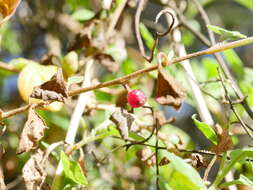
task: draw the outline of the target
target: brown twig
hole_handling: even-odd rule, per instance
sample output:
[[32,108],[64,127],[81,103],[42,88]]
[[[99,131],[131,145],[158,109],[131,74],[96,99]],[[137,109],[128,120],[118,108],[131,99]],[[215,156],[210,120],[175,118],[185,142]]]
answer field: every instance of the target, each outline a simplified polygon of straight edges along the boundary
[[249,126],[245,124],[245,123],[237,112],[234,106],[233,102],[230,97],[223,78],[219,69],[218,68],[218,72],[220,80],[222,86],[224,91],[224,95],[227,101],[229,102],[230,108],[233,112],[243,128],[248,135],[251,139],[252,140],[253,140],[253,136],[252,135],[248,129],[252,131],[253,131],[253,129]]
[[145,60],[149,61],[150,63],[153,59],[155,53],[155,49],[157,46],[159,39],[160,38],[170,33],[174,25],[175,21],[175,19],[172,13],[169,11],[165,9],[159,12],[156,17],[155,22],[156,25],[163,14],[167,14],[171,16],[172,20],[172,21],[167,31],[163,33],[157,32],[155,34],[155,40],[153,45],[151,49],[151,53],[150,57],[146,56],[146,55],[143,43],[141,36],[139,27],[140,23],[140,19],[141,13],[145,5],[146,1],[147,0],[140,0],[139,5],[138,3],[137,10],[135,16],[135,28],[136,36],[139,48],[141,53]]
[[[120,85],[126,82],[127,81],[147,73],[158,69],[158,65],[154,65],[147,68],[141,69],[130,74],[116,79],[87,87],[82,88],[82,87],[71,91],[67,94],[70,96],[75,96],[85,92],[91,91],[110,86],[116,85]],[[199,56],[203,55],[214,54],[214,53],[223,51],[229,49],[234,48],[253,43],[253,37],[248,37],[248,38],[227,43],[221,44],[217,44],[208,49],[189,54],[176,58],[172,59],[170,63],[175,64],[183,61],[189,59]],[[0,120],[11,117],[12,116],[26,111],[29,109],[30,105],[25,105],[25,106],[11,110],[6,112],[2,112],[0,115]],[[40,105],[36,105],[36,107],[42,106]]]
[[[244,108],[252,120],[253,118],[253,112],[248,104],[244,94],[243,93],[232,75],[226,63],[221,55],[222,54],[216,53],[213,55],[215,56],[225,75],[231,82],[231,84],[236,94],[239,99],[244,99],[244,100],[241,104]],[[199,2],[196,0],[192,0],[196,6],[200,13],[204,22],[205,22],[206,26],[211,24],[210,20],[206,12]],[[212,45],[216,44],[215,37],[213,32],[207,28],[207,29],[211,43],[211,45]]]
[[204,173],[203,181],[208,181],[208,176],[210,172],[210,171],[217,159],[217,155],[214,155],[214,156],[211,161],[208,165]]

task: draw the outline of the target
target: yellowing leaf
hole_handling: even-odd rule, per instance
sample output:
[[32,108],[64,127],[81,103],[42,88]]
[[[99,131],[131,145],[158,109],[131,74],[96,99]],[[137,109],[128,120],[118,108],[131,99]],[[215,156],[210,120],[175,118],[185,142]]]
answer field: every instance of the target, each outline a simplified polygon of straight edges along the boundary
[[0,0],[0,13],[2,16],[2,21],[1,19],[0,24],[1,24],[5,22],[15,13],[16,9],[21,1],[22,0]]

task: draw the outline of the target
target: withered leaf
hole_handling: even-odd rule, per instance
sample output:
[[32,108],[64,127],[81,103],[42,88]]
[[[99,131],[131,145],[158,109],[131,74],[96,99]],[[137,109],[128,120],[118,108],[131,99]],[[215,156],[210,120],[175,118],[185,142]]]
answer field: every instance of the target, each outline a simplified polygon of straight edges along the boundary
[[46,177],[45,164],[43,160],[44,153],[39,148],[38,151],[30,157],[30,158],[26,163],[23,168],[22,173],[26,186],[27,190],[41,190]]
[[191,153],[191,164],[194,168],[198,168],[202,167],[206,168],[208,166],[208,162],[202,155],[197,153],[193,153],[192,155]]
[[163,166],[169,164],[170,162],[168,158],[167,157],[163,157],[159,163],[159,166]]
[[98,53],[98,54],[94,56],[94,59],[100,64],[105,66],[108,70],[108,71],[113,72],[117,72],[119,70],[119,66],[115,61],[111,55],[103,53]]
[[177,110],[179,109],[185,97],[185,93],[184,91],[178,82],[171,76],[165,71],[160,62],[158,69],[158,78],[157,83],[156,98],[157,102],[163,105],[167,105],[172,106]]
[[138,158],[139,158],[141,162],[145,163],[146,165],[150,167],[155,165],[156,164],[156,160],[155,153],[153,153],[149,147],[145,147],[147,148],[144,148],[140,150],[136,153]]
[[227,129],[221,127],[220,125],[216,124],[215,129],[218,139],[218,143],[217,144],[214,148],[214,152],[217,154],[219,154],[231,149],[232,149],[233,145],[232,139],[230,135],[229,134]]
[[122,108],[119,108],[117,107],[114,113],[111,115],[110,120],[111,120],[116,124],[117,128],[119,131],[121,135],[124,140],[127,140],[129,135],[129,131],[131,131],[131,129],[135,128],[135,119],[133,115],[127,112],[128,111]]
[[28,118],[21,134],[19,145],[17,150],[17,154],[21,154],[21,153],[30,151],[31,149],[35,149],[37,146],[38,142],[44,135],[44,131],[47,127],[45,123],[42,119],[35,111],[33,106],[31,106],[28,112]]
[[22,1],[20,0],[1,0],[0,3],[0,12],[3,18],[0,22],[0,24],[4,23],[5,22],[9,19],[10,19],[13,14],[15,13],[16,9],[20,3]]
[[64,80],[63,73],[61,68],[58,68],[56,75],[55,75],[48,81],[39,86],[34,87],[33,91],[30,97],[32,98],[41,99],[45,101],[52,100],[54,100],[64,102],[67,97],[68,97],[66,84]]

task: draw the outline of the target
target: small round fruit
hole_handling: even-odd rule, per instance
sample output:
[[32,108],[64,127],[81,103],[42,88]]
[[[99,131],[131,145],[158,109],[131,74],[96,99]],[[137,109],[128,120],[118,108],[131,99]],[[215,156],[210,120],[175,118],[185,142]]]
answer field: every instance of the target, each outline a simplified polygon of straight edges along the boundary
[[128,104],[132,107],[135,108],[143,106],[146,102],[147,101],[147,97],[145,95],[141,90],[137,89],[135,90],[129,91],[127,97]]
[[[28,103],[38,103],[42,101],[38,99],[30,98],[30,96],[35,86],[38,86],[51,79],[51,78],[57,71],[57,67],[55,66],[44,66],[40,65],[37,63],[28,63],[22,70],[19,75],[18,80],[18,89],[22,99]],[[50,111],[58,111],[63,107],[63,103],[59,102],[54,102],[44,108],[47,110]]]

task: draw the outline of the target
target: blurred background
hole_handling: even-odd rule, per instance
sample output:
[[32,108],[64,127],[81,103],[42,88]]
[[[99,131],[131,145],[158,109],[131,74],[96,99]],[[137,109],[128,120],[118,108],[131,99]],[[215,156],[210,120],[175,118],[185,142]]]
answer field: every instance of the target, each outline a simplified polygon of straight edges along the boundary
[[[93,44],[100,46],[103,42],[104,27],[109,23],[109,19],[122,0],[113,0],[109,8],[100,0],[22,0],[14,16],[0,28],[1,42],[1,48],[0,55],[1,61],[12,64],[26,62],[18,58],[23,58],[47,65],[49,60],[51,64],[59,64],[58,60],[50,59],[50,55],[62,58],[67,54],[75,42],[75,37],[95,20],[101,23],[92,35],[96,37]],[[97,156],[101,158],[120,142],[110,137],[91,143],[85,147],[87,167],[87,171],[91,185],[90,189],[155,189],[153,176],[154,170],[146,167],[139,161],[136,155],[140,147],[133,148],[128,151],[120,150],[109,156],[107,163],[98,166],[94,157],[91,153],[92,149]],[[109,42],[102,44],[106,46],[98,50],[109,54],[119,65],[119,69],[112,70],[98,60],[95,68],[98,81],[106,81],[132,72],[140,68],[148,66],[140,55],[134,31],[134,16],[138,0],[130,0],[119,20]],[[162,129],[169,134],[177,134],[185,141],[185,148],[196,149],[207,149],[212,145],[195,127],[191,117],[197,110],[184,73],[180,65],[173,65],[169,71],[185,88],[188,96],[181,109],[177,111],[170,107],[162,107],[156,106],[164,112],[167,119],[176,116],[176,122]],[[200,0],[210,18],[212,24],[230,30],[238,31],[247,36],[253,36],[253,0]],[[22,167],[29,157],[28,153],[16,156],[16,149],[18,145],[20,134],[26,120],[27,114],[21,113],[3,121],[7,128],[0,141],[6,151],[1,160],[6,184],[10,183],[9,189],[25,189],[21,177]],[[228,63],[234,76],[248,98],[250,106],[253,106],[253,81],[252,58],[253,46],[245,46],[235,49],[232,53],[224,55],[225,59],[229,59]],[[74,98],[58,112],[39,110],[38,112],[46,122],[49,128],[40,146],[42,149],[55,142],[64,140],[70,120],[70,116],[76,102],[76,98]],[[0,70],[0,106],[2,110],[10,110],[26,104],[21,97],[17,84],[19,75]],[[162,18],[158,25],[154,26],[154,20],[157,14],[163,7],[164,1],[155,0],[148,2],[141,16],[141,21],[148,31],[146,36],[154,33],[157,28],[164,30],[168,25],[166,19]],[[217,63],[213,56],[203,56],[191,60],[192,67],[198,81],[203,82],[215,78],[214,69]],[[80,141],[85,130],[90,131],[103,123],[108,116],[108,110],[94,110],[90,112],[84,113],[76,141]],[[207,104],[215,121],[225,126],[230,125],[235,118],[226,106],[222,105],[206,95]],[[194,4],[189,0],[184,14],[188,24],[203,35],[208,36],[205,25]],[[134,88],[141,88],[149,98],[149,104],[155,105],[153,97],[155,81],[154,73],[134,80],[130,85]],[[208,47],[183,26],[179,28],[182,33],[182,41],[188,53],[199,51]],[[95,91],[94,95],[97,102],[122,104],[122,94],[111,93],[112,89],[119,90],[115,87],[111,89],[110,93],[103,91]],[[250,144],[248,136],[241,130],[239,125],[232,125],[231,130],[235,146],[241,147]],[[159,49],[169,54],[171,48],[171,37],[165,37],[159,41]],[[218,84],[211,84],[204,87],[207,91],[217,98],[222,97],[222,93]],[[51,182],[58,161],[57,157],[53,157],[48,164],[49,176],[47,180]],[[75,49],[81,61],[91,54],[89,46],[82,49]],[[149,37],[145,37],[144,29],[142,33],[148,54],[148,43]],[[238,106],[241,115],[247,122],[247,117],[244,110]],[[79,62],[79,68],[76,74],[81,75],[83,71]],[[216,40],[221,41],[220,37],[216,36]],[[135,111],[138,116],[140,111]]]

